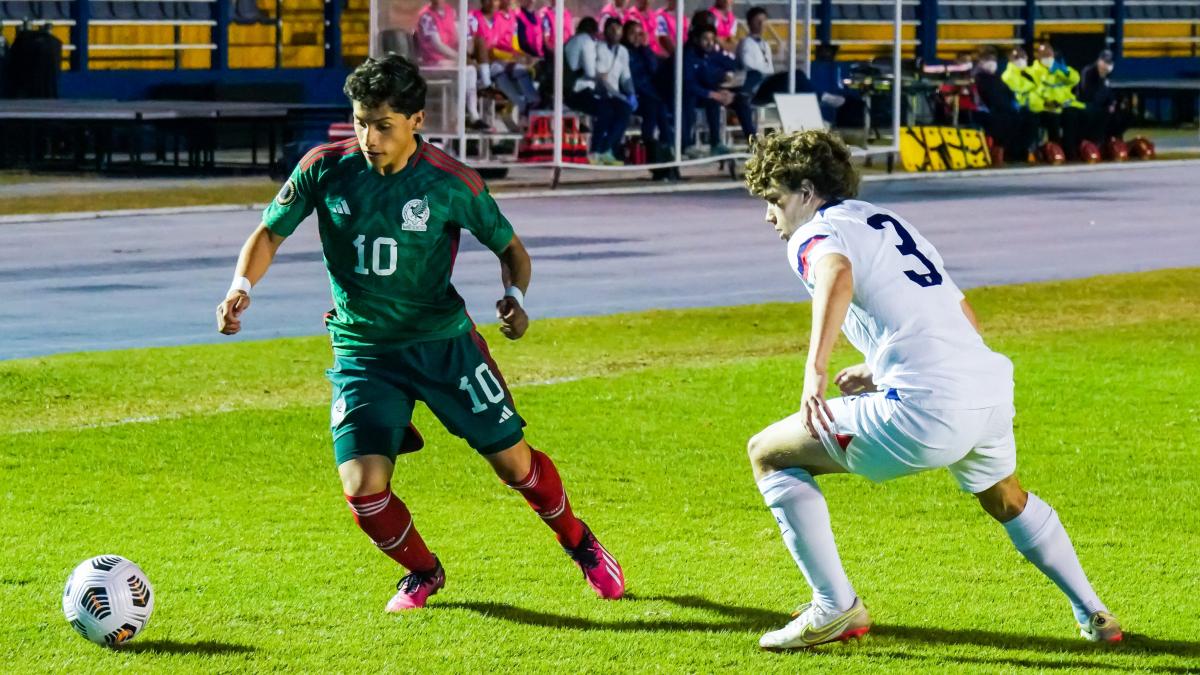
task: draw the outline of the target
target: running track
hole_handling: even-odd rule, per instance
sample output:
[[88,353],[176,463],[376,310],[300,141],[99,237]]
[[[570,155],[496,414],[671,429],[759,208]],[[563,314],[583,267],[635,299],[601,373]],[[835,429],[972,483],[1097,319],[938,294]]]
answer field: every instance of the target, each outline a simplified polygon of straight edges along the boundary
[[[239,246],[258,221],[256,212],[234,212],[0,225],[0,359],[78,351],[322,334],[321,316],[331,303],[313,218],[284,244],[268,277],[258,286],[241,335],[231,339],[215,333],[213,310],[227,288]],[[1200,265],[1200,163],[1081,173],[879,182],[866,184],[862,197],[899,211],[938,247],[958,284],[969,287]],[[726,305],[805,299],[804,292],[786,266],[783,244],[762,220],[763,207],[741,190],[629,196],[510,199],[500,204],[532,251],[535,277],[526,303],[533,317],[600,314],[656,308]],[[500,289],[496,258],[465,235],[454,279],[477,321],[490,322]]]

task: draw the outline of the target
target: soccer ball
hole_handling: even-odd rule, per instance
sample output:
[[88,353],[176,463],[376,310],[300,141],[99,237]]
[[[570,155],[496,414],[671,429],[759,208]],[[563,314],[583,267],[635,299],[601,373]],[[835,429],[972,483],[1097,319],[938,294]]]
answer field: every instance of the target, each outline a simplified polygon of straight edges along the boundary
[[143,630],[152,613],[154,602],[151,586],[143,571],[134,563],[117,555],[101,555],[82,562],[76,567],[67,580],[63,596],[63,609],[66,619],[77,632],[92,642],[111,647],[116,647],[132,639]]

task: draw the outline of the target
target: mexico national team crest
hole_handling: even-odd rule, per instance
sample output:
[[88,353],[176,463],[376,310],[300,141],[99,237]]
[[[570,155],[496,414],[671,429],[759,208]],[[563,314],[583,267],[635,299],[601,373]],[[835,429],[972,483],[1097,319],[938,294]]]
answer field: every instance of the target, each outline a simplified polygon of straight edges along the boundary
[[289,178],[284,184],[276,197],[276,202],[282,206],[287,206],[295,201],[297,194],[293,181]]
[[402,215],[402,230],[407,231],[423,232],[427,230],[427,222],[430,216],[428,198],[427,196],[420,199],[414,199],[407,202],[403,208]]

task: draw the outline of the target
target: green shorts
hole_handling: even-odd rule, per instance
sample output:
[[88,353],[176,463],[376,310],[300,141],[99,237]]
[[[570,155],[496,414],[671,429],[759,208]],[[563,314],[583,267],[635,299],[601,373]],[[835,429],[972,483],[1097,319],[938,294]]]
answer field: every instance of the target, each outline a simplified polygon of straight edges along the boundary
[[518,414],[511,394],[483,339],[474,329],[456,337],[406,345],[368,354],[335,354],[334,367],[326,372],[332,384],[331,425],[335,457],[338,464],[362,455],[384,455],[393,460],[399,452],[413,449],[415,429],[410,431],[409,426],[416,401],[423,401],[451,433],[464,439],[480,454],[491,454],[511,447],[523,438],[524,421]]

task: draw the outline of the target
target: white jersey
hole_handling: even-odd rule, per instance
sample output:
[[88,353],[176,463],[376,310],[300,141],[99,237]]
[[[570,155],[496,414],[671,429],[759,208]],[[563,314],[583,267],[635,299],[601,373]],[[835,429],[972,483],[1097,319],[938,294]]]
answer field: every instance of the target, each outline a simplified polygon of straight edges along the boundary
[[853,297],[842,329],[847,339],[863,354],[880,389],[895,389],[901,398],[934,409],[979,409],[1012,402],[1014,369],[1006,357],[990,350],[966,317],[960,305],[963,295],[949,276],[936,249],[907,222],[893,212],[859,200],[832,202],[791,236],[787,249],[789,265],[810,293],[814,292],[811,271],[818,259],[835,252],[846,257],[852,265]]

